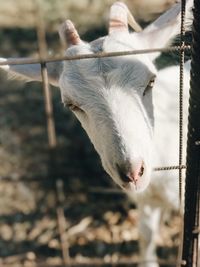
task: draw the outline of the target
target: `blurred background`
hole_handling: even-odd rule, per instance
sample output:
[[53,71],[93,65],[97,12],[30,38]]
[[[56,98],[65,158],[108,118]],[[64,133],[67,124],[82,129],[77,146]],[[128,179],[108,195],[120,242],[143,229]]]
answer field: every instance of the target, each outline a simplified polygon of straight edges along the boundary
[[[85,266],[100,266],[105,263],[109,266],[114,266],[120,261],[138,261],[138,232],[137,228],[138,216],[137,209],[115,185],[103,170],[99,158],[80,125],[71,112],[63,107],[58,88],[51,87],[57,138],[57,148],[55,168],[53,172],[49,160],[49,155],[42,85],[36,82],[25,84],[18,81],[8,80],[6,74],[1,71],[0,76],[0,266],[12,267],[31,266],[63,266],[62,249],[59,230],[64,231],[64,238],[63,245],[68,259],[76,267],[85,262]],[[57,33],[58,25],[66,19],[71,19],[75,24],[82,38],[87,41],[106,35],[109,9],[114,0],[43,0],[39,1],[23,0],[0,0],[0,57],[33,57],[38,55],[38,46],[36,30],[38,4],[45,24],[48,50],[50,55],[63,55],[62,47]],[[128,6],[137,19],[142,25],[146,25],[173,4],[176,0],[126,0]],[[169,260],[174,259],[177,251],[179,224],[179,218],[174,215],[173,220],[162,225],[162,234],[157,241],[159,249],[159,257]],[[59,218],[63,219],[62,212],[65,219],[60,230],[58,226]],[[59,185],[56,191],[56,182],[59,178]],[[57,195],[63,196],[58,202]],[[62,208],[57,207],[61,201]]]

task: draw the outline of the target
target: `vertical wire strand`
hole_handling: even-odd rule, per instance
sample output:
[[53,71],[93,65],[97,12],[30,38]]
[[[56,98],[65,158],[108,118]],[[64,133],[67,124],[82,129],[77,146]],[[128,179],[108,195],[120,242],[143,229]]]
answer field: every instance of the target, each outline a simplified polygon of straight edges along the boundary
[[63,206],[65,198],[64,193],[63,185],[63,181],[61,179],[57,179],[56,181],[57,201],[58,204],[56,209],[58,226],[58,230],[60,237],[60,244],[62,252],[63,262],[64,267],[69,267],[71,266],[71,262],[69,250],[69,245],[68,238],[66,232],[66,223]]
[[179,211],[181,219],[181,220],[180,241],[178,249],[177,262],[176,267],[179,267],[185,263],[182,260],[183,239],[184,224],[182,212],[183,212],[183,170],[181,167],[183,164],[183,99],[184,79],[184,66],[185,52],[184,48],[185,44],[185,16],[186,4],[186,0],[181,0],[181,17],[180,38],[180,64],[179,85]]
[[36,9],[37,13],[37,20],[36,24],[37,28],[38,43],[39,49],[39,54],[41,61],[41,71],[44,93],[45,104],[45,108],[47,123],[47,128],[49,148],[50,149],[49,153],[50,157],[49,169],[50,175],[55,181],[56,206],[57,216],[57,225],[59,234],[60,244],[62,255],[63,266],[70,267],[69,247],[65,238],[65,223],[66,225],[63,206],[64,198],[64,194],[61,194],[62,190],[62,186],[57,186],[61,183],[56,177],[56,148],[57,144],[55,126],[54,118],[53,113],[53,108],[51,92],[50,91],[48,79],[47,64],[44,60],[45,56],[46,58],[47,50],[46,37],[44,21],[42,17],[41,10],[40,0],[35,0]]
[[56,142],[55,124],[53,114],[53,109],[51,92],[49,88],[48,76],[47,67],[47,63],[42,60],[46,57],[47,51],[46,38],[44,21],[43,21],[41,12],[40,7],[40,0],[35,0],[37,13],[37,19],[36,23],[37,29],[38,44],[39,50],[39,56],[42,62],[44,63],[41,63],[41,73],[42,77],[44,94],[45,108],[47,123],[47,130],[49,147],[51,150],[55,149],[57,141]]
[[187,153],[186,185],[185,186],[185,202],[184,225],[183,259],[186,261],[186,267],[199,267],[199,260],[200,256],[197,254],[200,250],[199,245],[199,229],[200,203],[200,126],[199,122],[200,114],[200,71],[199,67],[200,63],[200,27],[199,29],[200,21],[200,0],[194,0],[194,4],[193,13],[194,15],[192,33],[192,50],[190,78],[190,92],[189,105],[188,128]]
[[185,52],[184,48],[185,44],[185,14],[186,4],[186,0],[182,0],[181,3],[181,27],[180,31],[181,37],[180,44],[181,48],[180,53],[180,74],[179,79],[180,77],[179,84],[179,198],[180,206],[182,206],[182,184],[183,174],[182,176],[183,171],[181,167],[183,164],[183,98],[184,78],[184,66]]
[[196,236],[195,235],[196,241],[196,246],[195,250],[196,248],[195,254],[196,252],[196,266],[200,266],[200,254],[199,256],[200,252],[200,180],[198,183],[197,196],[196,213],[195,218],[196,216],[195,223],[195,229],[197,229]]
[[197,264],[195,265],[199,266],[200,264],[200,254],[199,256],[200,250],[200,183],[198,183],[198,187],[197,200],[196,218],[196,223],[195,227],[198,229],[196,238],[197,240],[196,253],[197,257],[196,260]]
[[194,257],[193,261],[195,266],[198,267],[199,267],[200,263],[200,254],[199,256],[200,250],[200,241],[199,237],[200,233],[200,182],[198,182],[197,188],[198,186],[197,193],[196,209],[195,218],[195,222],[193,234],[194,241],[194,251],[193,253]]

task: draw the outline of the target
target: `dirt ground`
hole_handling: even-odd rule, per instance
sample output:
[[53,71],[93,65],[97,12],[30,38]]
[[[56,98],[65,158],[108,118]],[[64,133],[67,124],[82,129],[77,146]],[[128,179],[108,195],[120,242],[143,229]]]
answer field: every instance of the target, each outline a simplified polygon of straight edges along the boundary
[[[47,138],[42,86],[35,82],[26,84],[14,81],[8,81],[5,73],[1,71],[0,76],[0,258],[0,266],[5,267],[37,266],[63,266],[61,245],[58,227],[57,214],[62,221],[62,209],[58,208],[58,202],[56,194],[56,180],[62,181],[63,187],[59,189],[59,196],[64,195],[61,200],[64,212],[65,222],[60,224],[64,229],[64,246],[69,255],[71,265],[98,266],[114,266],[118,262],[125,262],[120,266],[130,266],[130,263],[138,260],[138,213],[136,208],[119,189],[115,187],[101,166],[100,160],[89,141],[86,135],[73,115],[63,107],[58,89],[52,88],[54,112],[58,145],[56,151],[54,164],[50,161]],[[27,30],[2,30],[0,37],[0,53],[4,56],[21,56],[34,55],[37,49],[36,34]],[[169,221],[162,225],[160,235],[157,240],[158,246],[159,257],[174,263],[179,239],[180,218],[175,214]],[[54,40],[55,36],[48,36],[49,48],[56,54],[59,47]]]

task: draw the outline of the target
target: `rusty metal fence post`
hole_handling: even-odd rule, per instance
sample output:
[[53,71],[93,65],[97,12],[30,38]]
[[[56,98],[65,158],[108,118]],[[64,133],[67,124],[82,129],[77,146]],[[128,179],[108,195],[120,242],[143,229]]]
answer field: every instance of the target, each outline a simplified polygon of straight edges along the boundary
[[194,12],[193,31],[192,58],[191,63],[191,72],[189,109],[188,126],[187,160],[186,182],[185,191],[185,203],[184,226],[184,235],[183,252],[182,257],[185,262],[187,267],[200,267],[200,262],[198,262],[198,255],[199,231],[199,212],[200,190],[200,125],[199,121],[200,117],[200,27],[200,0],[194,0],[194,7],[193,14]]

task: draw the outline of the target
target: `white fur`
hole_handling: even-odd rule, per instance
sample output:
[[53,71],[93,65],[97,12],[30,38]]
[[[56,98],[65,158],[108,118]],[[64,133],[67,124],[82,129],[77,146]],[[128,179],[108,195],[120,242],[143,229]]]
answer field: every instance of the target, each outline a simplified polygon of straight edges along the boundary
[[[154,136],[155,150],[153,158],[153,166],[163,166],[178,165],[179,160],[178,156],[179,146],[179,119],[178,114],[179,106],[178,102],[179,96],[179,81],[178,83],[179,70],[179,66],[173,66],[159,72],[157,81],[154,90],[155,126],[155,134]],[[145,192],[141,194],[137,200],[140,215],[139,228],[141,240],[140,244],[141,248],[141,261],[156,260],[156,242],[155,242],[158,232],[161,216],[164,211],[178,210],[179,206],[179,189],[178,170],[172,170],[174,171],[153,172],[151,183]],[[184,118],[183,153],[184,163],[185,165],[186,143],[187,117],[188,113],[187,106],[188,106],[189,84],[189,76],[190,62],[185,63],[184,82]],[[156,262],[141,264],[140,267],[155,267],[159,266]]]
[[[79,61],[66,61],[64,64],[64,69],[60,79],[60,85],[62,97],[64,103],[70,102],[75,103],[83,109],[86,113],[75,112],[83,127],[86,131],[99,154],[102,160],[102,164],[106,170],[121,187],[123,187],[116,169],[116,164],[121,165],[128,161],[134,164],[134,159],[143,158],[146,165],[146,172],[143,178],[137,187],[138,191],[144,190],[148,184],[151,170],[151,157],[153,130],[153,118],[144,107],[143,102],[151,95],[143,97],[143,93],[151,77],[156,76],[156,69],[146,55],[103,59],[90,59]],[[129,35],[120,34],[108,37],[104,41],[103,48],[107,53],[114,45],[114,51],[126,50],[137,47],[138,39],[132,35],[127,41]],[[77,54],[92,53],[91,48],[88,44],[68,48],[67,54],[68,56]],[[142,132],[143,138],[139,138]],[[124,38],[126,38],[126,43],[123,42]]]

